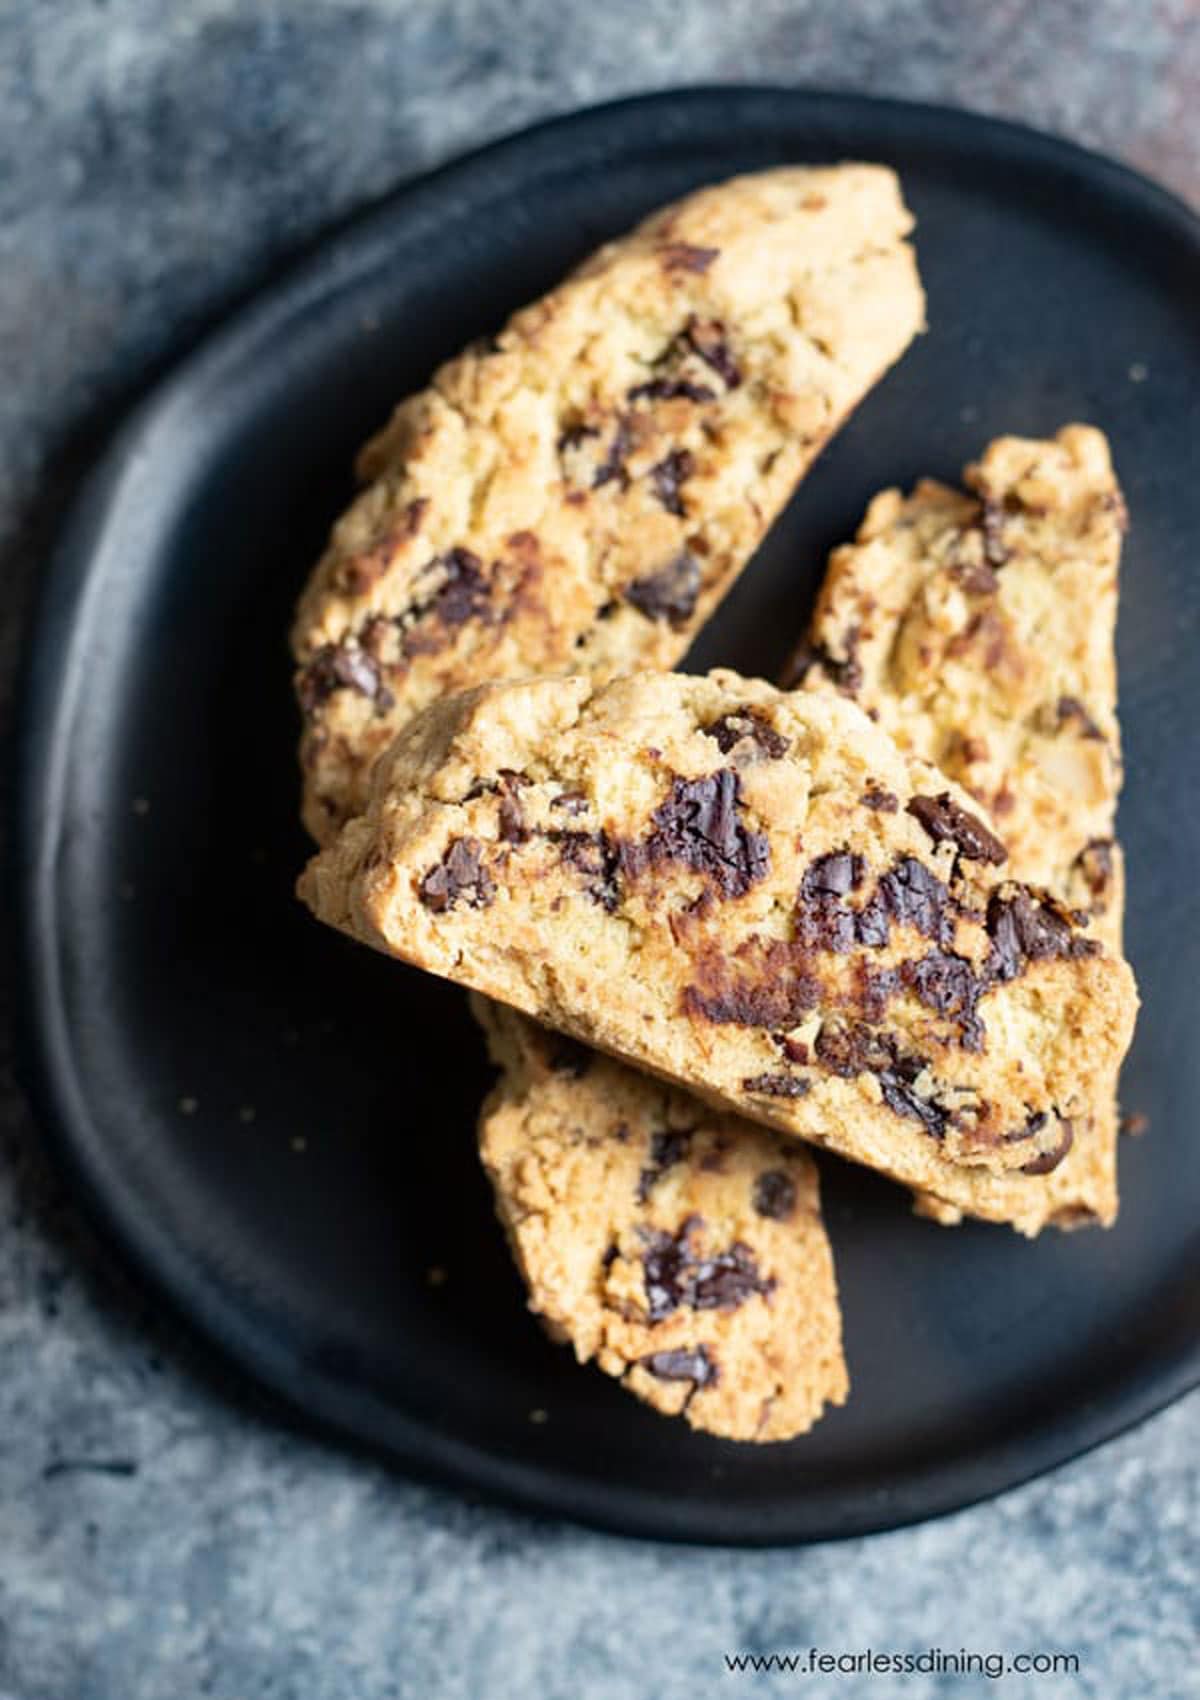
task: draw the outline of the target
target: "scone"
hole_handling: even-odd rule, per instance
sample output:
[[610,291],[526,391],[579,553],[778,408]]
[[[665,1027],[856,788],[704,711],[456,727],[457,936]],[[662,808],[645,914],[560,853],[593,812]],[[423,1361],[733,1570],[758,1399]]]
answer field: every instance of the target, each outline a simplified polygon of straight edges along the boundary
[[[1006,873],[1048,888],[1061,903],[1090,917],[1090,932],[1116,954],[1121,948],[1124,890],[1122,856],[1113,835],[1121,769],[1116,703],[1115,626],[1125,509],[1104,436],[1094,428],[1068,425],[1051,441],[999,438],[965,474],[966,492],[925,480],[907,499],[893,489],[874,499],[854,544],[834,551],[808,638],[793,658],[785,682],[811,690],[839,692],[862,704],[907,752],[936,763],[984,805],[1009,851]],[[922,1199],[925,1212],[953,1222],[965,1211],[1002,1217],[1029,1233],[1048,1223],[1111,1222],[1117,1212],[1115,1082],[1090,1122],[1076,1121],[1074,1148],[1052,1174],[1035,1180],[976,1176],[948,1197]]]
[[956,1169],[1049,1169],[1069,1151],[1073,1119],[1089,1113],[1128,1045],[1137,1000],[1128,966],[1104,953],[1062,906],[1003,874],[1004,847],[939,771],[906,756],[856,705],[718,674],[705,678],[646,674],[598,688],[586,677],[549,678],[481,688],[434,706],[414,722],[377,766],[368,808],[302,875],[301,894],[320,917],[382,950],[460,982],[690,1088],[714,1103],[817,1142],[927,1191]]
[[480,1150],[530,1303],[554,1338],[570,1344],[580,1362],[593,1362],[663,1414],[682,1414],[695,1429],[740,1441],[781,1441],[803,1433],[848,1391],[832,1257],[820,1214],[816,1167],[800,1143],[775,1136],[539,1026],[506,1007],[478,998],[471,1000],[503,1075],[480,1115]]
[[924,301],[907,235],[912,225],[893,172],[873,165],[779,169],[699,191],[598,252],[557,289],[437,372],[430,388],[406,400],[359,460],[366,488],[336,527],[298,607],[293,633],[307,827],[321,844],[363,806],[372,762],[415,712],[447,694],[488,680],[559,671],[610,674],[672,665],[708,618],[831,433],[922,327]]

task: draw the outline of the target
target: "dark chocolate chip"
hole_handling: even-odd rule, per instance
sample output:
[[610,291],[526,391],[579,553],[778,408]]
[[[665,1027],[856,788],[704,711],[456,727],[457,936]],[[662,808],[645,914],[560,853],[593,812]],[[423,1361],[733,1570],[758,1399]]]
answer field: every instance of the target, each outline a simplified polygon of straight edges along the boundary
[[718,1381],[718,1367],[704,1345],[691,1350],[683,1349],[667,1350],[647,1355],[639,1360],[639,1364],[660,1380],[683,1380],[693,1382],[698,1388],[714,1384]]
[[807,869],[802,879],[795,909],[795,940],[806,949],[846,953],[858,942],[858,916],[843,900],[847,894],[861,883],[864,872],[864,861],[858,854],[842,851],[829,853],[815,860]]
[[963,1045],[970,1050],[980,1050],[983,1040],[983,1029],[978,1014],[978,1001],[988,987],[988,981],[979,977],[968,960],[954,953],[935,949],[919,960],[904,964],[901,973],[903,982],[924,1005],[959,1024]]
[[650,1321],[658,1322],[678,1308],[733,1310],[756,1294],[768,1295],[776,1285],[773,1277],[762,1278],[751,1250],[743,1242],[734,1242],[728,1249],[708,1258],[697,1258],[692,1250],[691,1237],[702,1225],[701,1217],[687,1217],[675,1236],[658,1230],[641,1230],[647,1248],[643,1254],[643,1276]]
[[876,929],[888,916],[898,924],[910,926],[932,940],[947,945],[953,941],[954,925],[953,918],[954,904],[946,885],[916,858],[904,856],[880,879],[876,902],[872,900],[860,922],[860,931],[869,910],[871,928]]
[[1025,961],[1080,957],[1098,954],[1100,945],[1076,932],[1070,913],[1047,894],[1034,892],[1024,887],[1005,887],[990,896],[985,926],[992,941],[987,970],[989,977],[997,981],[1010,981],[1022,972]]
[[911,798],[906,811],[917,819],[935,843],[953,841],[962,857],[970,860],[999,864],[1007,859],[1007,848],[978,817],[961,807],[948,792],[935,797],[918,795]]
[[781,759],[790,747],[790,740],[771,725],[761,710],[749,707],[740,707],[730,711],[702,729],[704,733],[714,739],[723,753],[729,753],[740,741],[749,740],[769,759]]
[[304,713],[310,715],[337,690],[351,689],[385,707],[391,706],[391,695],[383,688],[380,667],[371,655],[351,636],[339,642],[327,644],[319,649],[300,674],[297,689],[298,700]]
[[651,468],[648,475],[654,488],[655,495],[666,511],[678,517],[684,517],[685,511],[681,494],[682,486],[694,471],[694,457],[685,449],[675,449]]
[[733,769],[724,769],[695,780],[674,779],[669,797],[653,812],[653,832],[642,845],[628,846],[622,860],[631,872],[637,872],[645,862],[677,861],[712,878],[723,897],[740,897],[770,871],[770,849],[767,835],[750,831],[740,822],[741,781]]
[[751,1094],[789,1098],[798,1098],[807,1095],[811,1089],[811,1083],[804,1078],[781,1073],[772,1073],[768,1072],[743,1079],[741,1084],[743,1090]]
[[781,1170],[769,1170],[759,1174],[756,1179],[753,1194],[753,1207],[759,1215],[772,1220],[785,1221],[792,1217],[796,1202],[796,1188],[793,1178]]
[[618,421],[606,458],[597,468],[592,478],[592,488],[600,488],[615,478],[623,489],[628,486],[629,478],[625,466],[625,459],[633,442],[629,420],[622,416]]
[[623,597],[651,620],[668,622],[675,630],[684,627],[694,611],[701,586],[701,573],[698,563],[690,552],[684,550],[658,570],[630,582],[624,589]]
[[495,886],[481,859],[481,845],[474,838],[456,838],[450,842],[441,861],[425,874],[419,884],[419,896],[424,905],[438,914],[449,910],[461,899],[471,907],[483,908],[490,904],[495,894]]
[[861,688],[864,674],[856,653],[862,633],[858,626],[852,626],[843,634],[842,645],[846,652],[844,659],[836,659],[825,645],[810,639],[805,639],[794,649],[785,666],[781,678],[781,688],[789,691],[799,688],[814,667],[819,667],[829,681],[844,694],[854,697]]
[[691,1142],[693,1129],[657,1131],[651,1137],[649,1151],[649,1162],[640,1172],[636,1193],[637,1202],[644,1203],[656,1182],[670,1168],[681,1162],[687,1155]]
[[480,558],[471,551],[456,547],[433,561],[429,566],[440,568],[444,574],[443,582],[431,601],[421,612],[421,617],[431,615],[448,627],[457,627],[484,613],[488,608],[490,589]]
[[880,812],[891,813],[897,813],[899,805],[897,796],[890,791],[872,785],[862,794],[861,801],[864,806]]
[[570,791],[561,793],[550,801],[549,807],[556,810],[560,809],[568,815],[576,815],[586,812],[588,807],[588,800],[585,794],[579,791]]
[[604,831],[593,833],[563,830],[551,832],[547,837],[560,847],[563,859],[585,876],[585,891],[590,898],[611,914],[617,909],[619,898],[620,852]]
[[725,327],[720,321],[712,320],[705,321],[691,318],[683,333],[685,342],[722,380],[728,390],[736,389],[742,381],[740,370],[732,354],[727,338]]
[[1053,1172],[1065,1159],[1072,1148],[1074,1141],[1074,1130],[1071,1121],[1062,1120],[1061,1125],[1061,1134],[1058,1144],[1050,1150],[1021,1166],[1021,1173],[1028,1175],[1043,1175]]

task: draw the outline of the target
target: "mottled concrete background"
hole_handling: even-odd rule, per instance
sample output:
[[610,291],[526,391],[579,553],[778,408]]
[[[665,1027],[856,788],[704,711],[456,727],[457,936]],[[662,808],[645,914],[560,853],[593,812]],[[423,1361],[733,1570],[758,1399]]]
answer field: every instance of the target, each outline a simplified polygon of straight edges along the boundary
[[[998,1690],[1008,1697],[1200,1695],[1200,1395],[1094,1456],[994,1504],[912,1532],[808,1551],[738,1555],[631,1544],[483,1509],[284,1434],[199,1380],[183,1348],[105,1266],[34,1156],[6,1054],[0,1102],[0,1700],[372,1699],[387,1697],[679,1700],[722,1694],[940,1695]],[[1200,203],[1200,9],[1193,0],[686,0],[458,0],[444,5],[365,0],[249,4],[244,0],[17,0],[0,10],[0,672],[7,700],[20,618],[62,501],[117,409],[213,316],[330,221],[431,163],[540,116],[633,90],[689,81],[771,79],[946,100],[1027,119],[1122,155]],[[726,1676],[721,1651],[807,1647],[1075,1648],[1083,1677],[1005,1682]]]

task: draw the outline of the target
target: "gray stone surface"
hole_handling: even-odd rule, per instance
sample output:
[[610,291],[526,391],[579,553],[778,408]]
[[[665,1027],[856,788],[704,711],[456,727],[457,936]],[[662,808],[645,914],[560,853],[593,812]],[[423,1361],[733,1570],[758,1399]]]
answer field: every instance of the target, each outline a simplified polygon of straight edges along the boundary
[[[1074,1649],[1083,1661],[1079,1678],[1005,1678],[1006,1697],[1200,1695],[1200,1395],[1097,1454],[999,1502],[911,1532],[809,1551],[739,1554],[654,1548],[496,1512],[407,1482],[281,1431],[198,1377],[181,1342],[132,1295],[91,1245],[36,1156],[6,1050],[0,1103],[0,1700],[155,1700],[210,1693],[224,1700],[373,1700],[385,1696],[613,1700],[801,1692],[922,1697],[986,1691],[987,1679],[727,1675],[723,1652],[804,1649]],[[1200,202],[1200,11],[1192,0],[862,0],[606,0],[457,0],[441,5],[372,0],[245,4],[245,0],[28,0],[0,9],[0,672],[7,704],[22,615],[62,501],[119,404],[232,299],[332,219],[438,159],[548,113],[629,91],[684,81],[773,79],[946,100],[1025,118],[1124,156]]]

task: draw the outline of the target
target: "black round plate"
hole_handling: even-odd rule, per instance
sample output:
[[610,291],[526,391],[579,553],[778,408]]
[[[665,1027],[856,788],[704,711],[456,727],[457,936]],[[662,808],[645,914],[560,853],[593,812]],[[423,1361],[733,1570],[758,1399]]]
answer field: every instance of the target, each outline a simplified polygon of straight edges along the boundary
[[[664,94],[564,118],[492,147],[396,194],[211,338],[131,419],[86,493],[49,578],[26,683],[19,834],[30,1074],[48,1135],[94,1211],[160,1291],[244,1368],[316,1422],[382,1449],[403,1466],[625,1532],[721,1542],[797,1541],[884,1528],[960,1506],[1055,1465],[1149,1413],[1200,1379],[1200,1166],[1190,1145],[1199,1086],[1200,702],[1196,668],[1200,518],[1200,233],[1187,210],[1124,169],[1029,131],[948,111],[841,96],[723,89]],[[889,161],[915,210],[931,328],[830,448],[690,659],[770,673],[805,622],[828,547],[851,534],[872,492],[929,473],[950,477],[996,432],[1044,433],[1079,417],[1108,430],[1132,511],[1119,639],[1128,777],[1121,824],[1130,864],[1129,944],[1146,1002],[1123,1098],[1153,1120],[1150,1138],[1125,1142],[1119,1227],[1024,1242],[1002,1228],[942,1230],[913,1218],[902,1191],[832,1160],[823,1165],[828,1220],[840,1270],[853,1397],[806,1439],[765,1449],[720,1443],[656,1416],[544,1339],[524,1306],[475,1156],[473,1122],[489,1076],[460,992],[352,947],[310,921],[290,893],[307,848],[299,826],[286,630],[293,600],[345,498],[355,446],[434,365],[550,284],[594,245],[689,187],[784,161]]]

